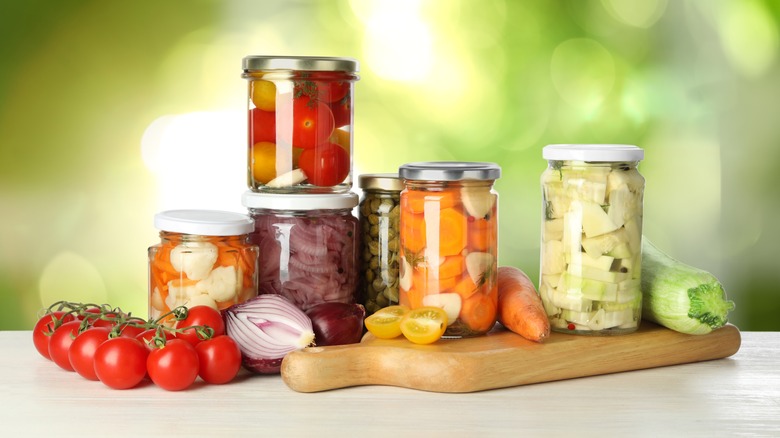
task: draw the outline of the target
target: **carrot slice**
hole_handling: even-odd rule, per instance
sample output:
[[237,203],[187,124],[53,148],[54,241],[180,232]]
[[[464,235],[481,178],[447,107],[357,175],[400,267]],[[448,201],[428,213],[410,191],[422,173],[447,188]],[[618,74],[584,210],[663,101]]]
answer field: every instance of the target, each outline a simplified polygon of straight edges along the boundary
[[496,245],[497,235],[497,224],[492,218],[487,220],[483,218],[477,218],[472,221],[468,221],[468,243],[467,248],[469,251],[490,252],[489,249]]
[[521,335],[525,338],[540,343],[550,335],[550,323],[539,296],[533,284],[526,274],[518,268],[507,266],[500,266],[497,274],[498,294],[498,321],[510,330]]
[[459,202],[459,194],[457,190],[451,189],[446,189],[439,191],[419,191],[411,190],[407,191],[404,197],[406,202],[402,202],[402,208],[407,208],[417,215],[423,213],[426,204],[434,204],[439,210],[456,206]]
[[465,269],[464,258],[460,255],[454,255],[446,257],[443,263],[439,266],[438,270],[439,278],[442,279],[454,277],[462,275]]
[[419,253],[426,245],[426,224],[422,215],[413,214],[408,210],[403,210],[402,208],[400,217],[401,237],[402,246],[412,253]]
[[457,283],[453,289],[453,291],[458,293],[462,297],[463,301],[467,299],[477,292],[479,288],[473,281],[469,275],[464,275],[462,279]]
[[476,332],[487,332],[493,327],[496,321],[497,312],[495,303],[488,294],[476,293],[464,300],[459,317],[463,323]]
[[439,253],[444,256],[459,255],[466,246],[466,217],[454,208],[447,208],[442,210],[439,215]]

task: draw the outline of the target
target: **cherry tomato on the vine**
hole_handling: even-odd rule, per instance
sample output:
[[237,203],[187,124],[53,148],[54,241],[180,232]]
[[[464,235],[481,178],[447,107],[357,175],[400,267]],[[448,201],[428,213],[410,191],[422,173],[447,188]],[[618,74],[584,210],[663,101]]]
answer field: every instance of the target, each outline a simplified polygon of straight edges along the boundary
[[132,323],[123,323],[119,328],[119,332],[120,336],[125,337],[135,338],[146,330],[144,327],[136,325]]
[[92,380],[98,380],[94,366],[94,358],[95,352],[99,346],[109,338],[110,328],[104,327],[92,327],[79,334],[73,341],[68,350],[68,356],[71,366],[78,374],[87,379]]
[[198,354],[194,346],[188,342],[180,339],[173,339],[161,347],[152,350],[147,359],[147,368],[150,379],[157,385],[166,390],[173,391],[183,390],[192,385],[198,376],[199,368]]
[[49,353],[49,346],[53,329],[54,331],[55,320],[61,320],[61,324],[75,320],[74,315],[63,311],[54,311],[43,316],[37,321],[33,329],[33,342],[36,349],[43,357],[51,360],[51,357]]
[[49,354],[52,360],[60,367],[68,371],[74,371],[68,357],[68,352],[71,345],[78,334],[82,321],[74,320],[66,323],[57,328],[51,337],[49,345]]
[[139,340],[125,337],[116,337],[108,340],[99,345],[94,356],[94,368],[96,375],[101,382],[114,389],[128,389],[136,386],[146,377],[146,361],[149,351]]
[[199,375],[206,382],[212,384],[223,384],[232,381],[238,373],[241,367],[242,356],[239,347],[233,339],[226,335],[221,335],[200,343],[195,347],[198,355],[199,363]]
[[312,149],[305,149],[301,154],[299,161],[299,166],[307,176],[310,183],[319,186],[333,186],[339,184],[346,178],[349,173],[350,168],[349,155],[341,146],[328,142],[323,143]]
[[203,340],[197,334],[197,330],[194,328],[185,329],[190,326],[206,326],[210,327],[214,330],[213,337],[219,336],[225,334],[225,328],[224,321],[220,312],[208,306],[195,306],[188,309],[188,314],[185,319],[177,322],[175,327],[184,329],[181,333],[176,333],[176,338],[185,340],[194,346]]
[[[142,342],[150,351],[156,348],[152,341],[155,336],[158,330],[153,328],[152,329],[148,329],[137,335],[136,339]],[[166,330],[163,330],[163,336],[166,342],[170,340],[175,339],[175,336],[170,332]]]

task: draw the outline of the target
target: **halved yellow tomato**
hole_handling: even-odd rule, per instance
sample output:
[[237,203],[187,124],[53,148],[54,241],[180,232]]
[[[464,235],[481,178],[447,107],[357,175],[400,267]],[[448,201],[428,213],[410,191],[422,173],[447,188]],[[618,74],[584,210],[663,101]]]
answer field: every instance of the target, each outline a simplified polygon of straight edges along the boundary
[[397,337],[401,335],[400,323],[404,315],[409,311],[408,307],[401,305],[396,305],[383,308],[366,318],[364,322],[366,329],[376,337],[383,339],[389,339]]
[[434,342],[442,337],[447,327],[448,319],[445,310],[438,307],[425,306],[411,310],[405,314],[400,323],[400,328],[403,335],[410,341],[416,344],[429,344]]

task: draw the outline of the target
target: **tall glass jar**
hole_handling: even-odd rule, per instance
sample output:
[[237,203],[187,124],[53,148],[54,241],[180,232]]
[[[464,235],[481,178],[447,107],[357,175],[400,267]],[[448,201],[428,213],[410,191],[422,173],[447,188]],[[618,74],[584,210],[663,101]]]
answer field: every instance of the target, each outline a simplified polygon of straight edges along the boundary
[[632,145],[603,145],[576,144],[572,145],[548,145],[543,150],[543,156],[549,163],[542,176],[543,207],[540,276],[540,295],[554,331],[590,335],[607,335],[636,332],[640,323],[642,298],[640,284],[644,179],[638,171],[637,166],[644,156],[644,150]]
[[259,294],[281,294],[305,311],[318,304],[327,302],[359,303],[358,288],[359,254],[359,231],[358,220],[351,211],[358,205],[358,197],[355,193],[335,194],[305,194],[287,195],[256,193],[250,191],[243,194],[243,201],[255,223],[255,229],[249,238],[259,246],[262,259],[259,275]]
[[[172,210],[159,213],[154,217],[154,226],[160,230],[160,242],[148,248],[149,288],[149,318],[157,319],[179,306],[193,307],[199,305],[205,305],[220,310],[249,299],[257,295],[257,281],[258,247],[249,242],[249,233],[254,229],[253,222],[248,216],[238,213],[207,210]],[[176,321],[171,316],[162,321],[167,325],[171,325]]]
[[364,174],[359,176],[359,186],[364,192],[358,209],[362,235],[362,244],[361,289],[367,316],[384,307],[399,304],[400,237],[399,233],[400,213],[400,195],[403,185],[397,174],[384,173],[382,174]]
[[253,191],[271,193],[347,193],[352,188],[352,175],[354,82],[358,80],[358,61],[347,58],[314,57],[249,56],[243,59],[243,77],[248,79],[248,157],[247,164],[248,186]]
[[470,162],[425,162],[405,164],[399,168],[399,175],[406,185],[401,194],[401,228],[400,303],[414,309],[423,306],[439,306],[447,312],[448,326],[444,335],[448,337],[466,337],[484,334],[495,325],[497,314],[498,196],[493,187],[494,181],[500,177],[501,169],[497,164]]

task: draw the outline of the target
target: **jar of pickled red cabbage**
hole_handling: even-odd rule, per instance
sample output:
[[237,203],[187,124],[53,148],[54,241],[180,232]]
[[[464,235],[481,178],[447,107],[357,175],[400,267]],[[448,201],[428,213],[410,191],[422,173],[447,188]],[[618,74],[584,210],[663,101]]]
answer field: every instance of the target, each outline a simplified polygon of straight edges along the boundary
[[[257,295],[257,285],[258,247],[250,242],[249,233],[255,228],[252,219],[246,215],[238,213],[208,210],[173,210],[157,213],[154,218],[154,226],[159,229],[160,242],[148,248],[149,278],[149,317],[157,320],[180,306],[190,307],[205,305],[220,310],[249,299]],[[170,326],[176,321],[172,317],[165,317],[163,323]]]
[[543,156],[549,163],[541,178],[543,202],[541,241],[540,295],[554,331],[588,335],[606,335],[630,333],[637,330],[641,319],[641,251],[644,179],[636,167],[644,156],[643,149],[630,145],[567,144],[545,146]]
[[258,245],[262,255],[259,270],[259,294],[278,294],[283,295],[304,311],[318,304],[328,302],[359,303],[358,287],[359,253],[360,246],[358,218],[353,215],[353,210],[358,204],[358,197],[355,193],[333,194],[296,194],[292,195],[257,193],[249,191],[244,193],[242,200],[255,222],[255,229],[250,235],[251,241]]
[[501,168],[493,163],[465,162],[425,162],[405,164],[399,168],[399,176],[403,179],[405,187],[401,194],[400,237],[401,241],[400,303],[413,309],[425,306],[443,307],[448,317],[448,325],[444,337],[467,337],[481,335],[492,329],[496,322],[497,314],[498,196],[493,187],[494,181],[500,177]]
[[348,58],[315,57],[249,56],[243,59],[243,77],[248,80],[248,186],[253,191],[271,193],[347,193],[352,188],[352,175],[354,83],[358,80],[358,61]]

